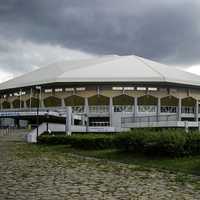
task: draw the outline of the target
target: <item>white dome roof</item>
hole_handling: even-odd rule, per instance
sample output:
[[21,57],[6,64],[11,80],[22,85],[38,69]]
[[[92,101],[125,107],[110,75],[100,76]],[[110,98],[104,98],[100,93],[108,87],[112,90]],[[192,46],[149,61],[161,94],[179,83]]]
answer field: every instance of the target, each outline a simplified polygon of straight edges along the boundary
[[174,83],[195,86],[200,86],[200,76],[198,76],[174,67],[169,67],[165,65],[146,59],[137,56],[132,55],[128,56],[104,56],[95,58],[80,60],[72,60],[56,63],[39,69],[15,78],[0,84],[0,90],[24,87],[28,86],[62,82],[69,83],[92,82],[96,83],[107,82],[131,82],[135,83],[140,82],[150,82],[154,83],[158,82],[167,83]]

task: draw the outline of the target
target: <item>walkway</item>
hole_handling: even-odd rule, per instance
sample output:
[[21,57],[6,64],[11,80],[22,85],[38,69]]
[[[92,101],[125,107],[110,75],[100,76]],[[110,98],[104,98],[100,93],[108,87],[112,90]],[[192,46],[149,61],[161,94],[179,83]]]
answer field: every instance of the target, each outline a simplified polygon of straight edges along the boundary
[[153,170],[145,170],[137,166],[130,166],[123,164],[101,161],[103,160],[86,159],[64,152],[56,153],[55,147],[51,147],[55,150],[49,151],[47,147],[39,147],[35,145],[23,143],[24,132],[17,132],[8,136],[4,136],[0,134],[0,199],[21,200],[25,199],[34,200],[64,200],[77,199],[86,200],[111,199],[115,200],[132,199],[144,200],[173,199],[181,200],[186,199],[200,199],[200,192],[190,184],[182,185],[175,181],[175,175],[168,173],[163,173]]

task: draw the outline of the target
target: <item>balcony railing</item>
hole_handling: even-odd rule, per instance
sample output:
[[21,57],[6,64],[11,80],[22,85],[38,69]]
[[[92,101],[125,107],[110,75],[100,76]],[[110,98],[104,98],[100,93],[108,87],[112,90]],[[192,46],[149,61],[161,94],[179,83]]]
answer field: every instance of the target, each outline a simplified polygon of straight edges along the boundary
[[151,105],[142,105],[138,106],[138,112],[143,113],[156,113],[157,111],[157,106]]
[[130,113],[134,112],[134,106],[130,105],[114,105],[114,112],[123,112]]
[[141,123],[150,122],[148,123],[153,122],[160,122],[173,121],[177,121],[178,119],[178,115],[176,114],[170,114],[165,115],[151,116],[133,117],[122,117],[122,121],[121,122],[122,124],[131,123]]
[[182,107],[181,110],[182,113],[187,114],[194,114],[195,112],[195,107]]
[[[108,105],[98,105],[94,106],[88,106],[88,113],[95,114],[101,113],[104,114],[108,114],[110,111],[110,106]],[[157,111],[157,106],[151,105],[141,105],[137,106],[138,113],[151,114],[156,113]],[[113,108],[114,112],[134,113],[134,106],[130,105],[114,105]],[[36,112],[37,110],[37,108],[10,108],[6,109],[1,109],[0,112],[4,113],[17,112]],[[40,107],[39,110],[41,112],[51,111],[61,113],[61,114],[66,113],[66,107]],[[178,106],[161,106],[160,109],[160,111],[162,114],[167,113],[169,114],[178,113]],[[181,111],[181,113],[186,114],[194,114],[196,111],[196,107],[188,106],[182,106]],[[72,112],[75,113],[81,113],[81,114],[85,112],[85,106],[72,106]],[[200,112],[200,106],[199,108],[199,114]]]
[[162,113],[177,113],[178,111],[178,107],[176,106],[161,106],[161,110],[160,108],[161,112]]
[[110,122],[105,122],[107,121],[103,122],[89,122],[89,125],[95,127],[101,127],[104,126],[102,127],[106,126],[110,126]]
[[88,107],[89,113],[109,113],[109,106],[105,105],[100,105],[98,106],[90,106]]

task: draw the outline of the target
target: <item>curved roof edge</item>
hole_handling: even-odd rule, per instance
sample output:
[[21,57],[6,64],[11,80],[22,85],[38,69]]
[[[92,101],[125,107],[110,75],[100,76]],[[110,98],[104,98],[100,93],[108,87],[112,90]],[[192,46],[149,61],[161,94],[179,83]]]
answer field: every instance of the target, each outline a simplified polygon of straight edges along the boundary
[[127,56],[120,56],[113,55],[109,56],[103,56],[91,58],[92,59],[72,60],[66,61],[52,64],[46,67],[43,67],[33,71],[12,79],[0,84],[0,90],[6,90],[16,88],[21,88],[28,87],[36,85],[41,85],[57,83],[78,83],[82,82],[87,83],[123,82],[125,83],[129,82],[134,83],[141,82],[145,83],[148,82],[155,83],[155,84],[160,82],[168,84],[168,83],[172,83],[180,85],[185,85],[193,87],[200,87],[200,76],[196,75],[174,67],[170,67],[166,65],[133,55]]

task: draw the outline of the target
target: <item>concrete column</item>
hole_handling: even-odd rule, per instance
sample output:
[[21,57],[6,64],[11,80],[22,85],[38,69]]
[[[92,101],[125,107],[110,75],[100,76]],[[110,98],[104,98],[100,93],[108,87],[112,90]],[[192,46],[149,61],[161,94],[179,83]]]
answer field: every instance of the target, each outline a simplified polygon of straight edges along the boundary
[[44,101],[41,97],[40,103],[40,107],[42,108],[46,107],[44,105]]
[[44,105],[44,102],[42,96],[42,87],[39,91],[39,97],[40,107],[42,108],[46,107]]
[[63,97],[61,100],[61,106],[64,107],[65,107],[65,101]]
[[158,98],[157,111],[157,120],[158,122],[161,111],[161,98],[159,96]]
[[71,107],[67,107],[66,110],[66,120],[65,131],[67,135],[71,135],[71,123],[72,125],[71,121],[72,115],[72,111]]
[[112,122],[113,112],[113,99],[114,98],[110,97],[109,108],[110,122],[110,126],[112,126]]
[[25,99],[24,102],[24,108],[27,108],[27,104]]
[[138,97],[134,97],[134,117],[137,117],[137,112],[138,112],[137,108],[138,104]]
[[195,118],[198,123],[199,119],[198,121],[199,116],[199,102],[200,101],[196,100],[195,111]]
[[88,97],[85,97],[85,100],[84,111],[87,115],[88,113]]
[[181,121],[181,114],[182,102],[181,98],[179,98],[178,107],[178,121]]
[[188,121],[185,121],[185,132],[188,133],[189,131]]

